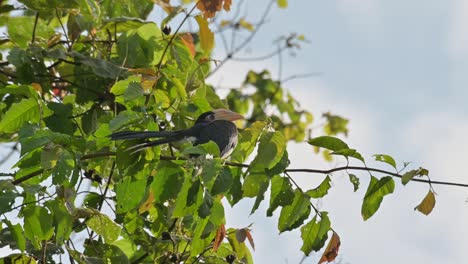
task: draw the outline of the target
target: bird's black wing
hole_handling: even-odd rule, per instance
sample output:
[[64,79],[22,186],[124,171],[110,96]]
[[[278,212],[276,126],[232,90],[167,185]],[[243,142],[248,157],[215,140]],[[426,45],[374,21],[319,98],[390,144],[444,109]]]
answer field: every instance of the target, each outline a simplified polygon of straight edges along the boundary
[[199,130],[199,133],[196,138],[197,138],[194,145],[203,144],[209,142],[210,140],[214,142],[218,145],[220,152],[220,156],[223,158],[227,157],[237,145],[238,132],[237,128],[234,123],[224,120],[216,120],[206,125]]

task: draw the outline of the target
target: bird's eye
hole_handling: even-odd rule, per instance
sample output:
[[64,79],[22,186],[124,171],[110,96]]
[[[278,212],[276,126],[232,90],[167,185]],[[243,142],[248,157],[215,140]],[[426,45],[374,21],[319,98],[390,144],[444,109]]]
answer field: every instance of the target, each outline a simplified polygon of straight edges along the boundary
[[206,121],[214,121],[215,119],[215,118],[214,114],[209,114],[211,115],[208,115],[206,119],[208,120]]

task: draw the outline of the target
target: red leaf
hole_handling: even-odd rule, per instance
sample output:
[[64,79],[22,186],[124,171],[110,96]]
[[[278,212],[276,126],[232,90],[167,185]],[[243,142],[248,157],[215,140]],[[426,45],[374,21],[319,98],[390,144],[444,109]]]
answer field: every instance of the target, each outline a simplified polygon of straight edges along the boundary
[[340,245],[341,244],[339,236],[334,232],[321,258],[319,261],[319,264],[326,262],[330,262],[333,261],[337,257]]
[[216,233],[216,235],[213,247],[213,250],[215,253],[221,244],[226,235],[226,231],[225,226],[224,224],[221,224]]
[[255,251],[255,247],[253,239],[251,233],[249,229],[246,229],[246,235],[251,246],[254,251]]

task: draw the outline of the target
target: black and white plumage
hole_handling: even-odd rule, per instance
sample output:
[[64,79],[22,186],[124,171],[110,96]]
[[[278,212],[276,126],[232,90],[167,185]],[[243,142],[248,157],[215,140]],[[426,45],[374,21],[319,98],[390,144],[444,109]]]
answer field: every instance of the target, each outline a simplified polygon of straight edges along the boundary
[[194,125],[190,128],[182,130],[172,131],[145,131],[141,132],[133,131],[123,131],[114,133],[110,135],[112,140],[142,139],[153,138],[160,138],[156,140],[147,142],[133,146],[131,149],[138,150],[145,148],[183,140],[190,140],[195,145],[203,144],[209,142],[210,140],[216,143],[219,148],[221,157],[225,158],[229,156],[237,145],[238,131],[233,121],[244,118],[243,116],[237,113],[224,109],[218,109],[200,114]]

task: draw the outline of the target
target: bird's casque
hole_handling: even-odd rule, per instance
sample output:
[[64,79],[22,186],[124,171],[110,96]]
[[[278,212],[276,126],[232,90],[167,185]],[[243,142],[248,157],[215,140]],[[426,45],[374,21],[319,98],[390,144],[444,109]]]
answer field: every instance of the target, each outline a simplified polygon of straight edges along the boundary
[[216,143],[219,148],[221,157],[225,158],[229,156],[237,145],[238,131],[233,121],[244,118],[242,115],[226,109],[216,109],[202,114],[198,117],[193,126],[185,130],[169,131],[145,131],[141,132],[137,131],[123,131],[114,133],[110,135],[112,140],[140,139],[155,138],[160,138],[156,140],[147,142],[131,147],[131,149],[138,150],[149,147],[179,141],[186,139],[192,141],[193,145],[203,144],[209,142],[210,140]]

